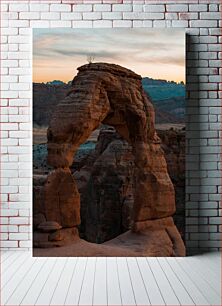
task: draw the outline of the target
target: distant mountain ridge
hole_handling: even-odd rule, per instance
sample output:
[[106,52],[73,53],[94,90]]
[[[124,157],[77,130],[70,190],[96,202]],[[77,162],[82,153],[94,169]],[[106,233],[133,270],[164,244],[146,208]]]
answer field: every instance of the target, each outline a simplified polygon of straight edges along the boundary
[[[160,80],[156,80],[148,77],[142,78],[142,83],[144,90],[151,99],[156,111],[156,123],[184,123],[185,107],[185,85],[182,83],[177,83],[173,81]],[[71,86],[71,82],[65,83],[59,80],[55,80],[45,83],[33,83],[33,108],[34,106],[33,117],[34,125],[43,126],[48,126],[50,118],[53,111],[58,102],[63,99]]]
[[[66,85],[66,83],[62,82],[64,81],[56,80],[51,81],[46,83],[42,83],[48,85],[53,85],[51,86],[56,85]],[[67,84],[67,85],[69,85],[69,81]]]
[[144,85],[159,85],[172,84],[176,84],[180,85],[178,84],[184,85],[184,81],[183,83],[182,81],[178,83],[174,81],[170,81],[162,79],[154,79],[149,77],[145,77],[141,79],[143,80],[142,81]]
[[[174,123],[183,123],[185,120],[185,86],[183,82],[177,83],[173,81],[159,80],[155,80],[151,78],[142,78],[142,82],[144,90],[151,99],[155,107],[156,111],[156,123],[165,123],[169,122]],[[168,117],[168,122],[167,120]]]
[[[142,81],[143,85],[162,85],[171,84],[184,85],[184,83],[182,82],[178,83],[174,81],[170,81],[162,79],[154,79],[149,77],[145,77],[141,79],[143,80]],[[67,82],[67,83],[60,80],[55,80],[44,83],[46,82],[43,82],[43,84],[52,85],[67,85],[71,84],[72,81]]]

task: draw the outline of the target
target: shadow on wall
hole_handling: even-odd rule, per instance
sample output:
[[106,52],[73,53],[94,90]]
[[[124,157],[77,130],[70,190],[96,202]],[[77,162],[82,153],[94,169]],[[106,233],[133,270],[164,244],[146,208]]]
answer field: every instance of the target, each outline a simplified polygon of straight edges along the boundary
[[[198,63],[198,52],[196,48],[199,44],[196,44],[192,35],[186,34],[186,101],[187,105],[186,110],[186,222],[186,241],[187,255],[192,255],[201,253],[208,250],[200,249],[198,236],[200,223],[199,209],[200,203],[204,194],[201,193],[202,190],[200,185],[201,171],[200,164],[201,156],[200,147],[201,141],[200,108],[199,98],[200,100],[199,81],[200,83],[198,72],[199,65],[193,65]],[[207,232],[207,224],[205,225]]]

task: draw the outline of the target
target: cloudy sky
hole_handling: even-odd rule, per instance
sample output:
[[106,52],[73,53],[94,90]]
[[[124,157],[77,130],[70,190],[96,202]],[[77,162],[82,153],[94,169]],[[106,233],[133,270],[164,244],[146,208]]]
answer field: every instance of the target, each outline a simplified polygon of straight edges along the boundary
[[93,62],[106,62],[118,64],[132,70],[140,75],[155,78],[178,81],[185,81],[185,34],[183,30],[167,29],[89,29],[40,29],[33,29],[33,82],[45,82],[55,80],[61,80],[65,82],[72,80],[77,73],[77,67],[87,63],[87,56],[94,56]]

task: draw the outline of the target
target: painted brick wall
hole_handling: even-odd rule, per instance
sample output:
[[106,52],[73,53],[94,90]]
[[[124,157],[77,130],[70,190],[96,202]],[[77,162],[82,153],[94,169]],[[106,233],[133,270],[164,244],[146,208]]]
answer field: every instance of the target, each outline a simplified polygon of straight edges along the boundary
[[168,27],[181,27],[186,29],[187,37],[187,190],[186,215],[186,242],[190,253],[202,250],[219,250],[221,243],[221,214],[220,203],[221,195],[220,146],[221,100],[222,96],[221,77],[222,72],[221,63],[222,56],[221,47],[221,7],[220,0],[179,0],[134,0],[85,0],[75,1],[63,0],[1,1],[1,151],[2,155],[1,162],[2,177],[1,182],[1,248],[22,249],[31,247],[31,191],[32,187],[31,174],[31,158],[32,76],[32,28],[39,27],[90,27],[155,27],[159,28]]

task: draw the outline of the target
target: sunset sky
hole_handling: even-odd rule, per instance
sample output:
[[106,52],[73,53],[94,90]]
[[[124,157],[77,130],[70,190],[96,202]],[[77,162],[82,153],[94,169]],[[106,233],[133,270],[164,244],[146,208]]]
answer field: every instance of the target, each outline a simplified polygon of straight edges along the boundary
[[105,62],[118,64],[130,69],[144,77],[151,77],[157,79],[173,80],[177,82],[181,81],[185,81],[185,35],[184,30],[178,29],[149,29],[147,28],[133,29],[64,29],[66,28],[45,29],[33,29],[33,82],[45,82],[55,80],[60,80],[66,82],[72,80],[77,73],[77,67],[86,64],[88,55],[94,57],[93,62]]

